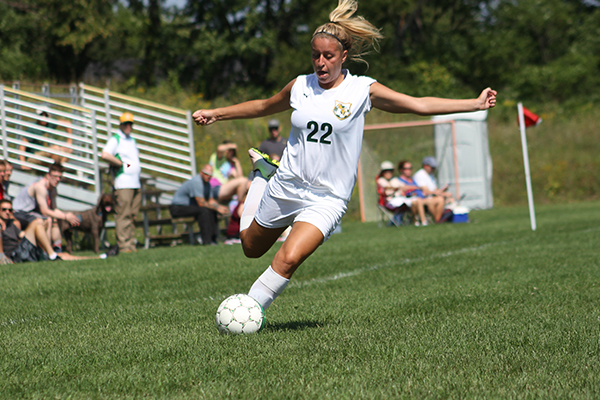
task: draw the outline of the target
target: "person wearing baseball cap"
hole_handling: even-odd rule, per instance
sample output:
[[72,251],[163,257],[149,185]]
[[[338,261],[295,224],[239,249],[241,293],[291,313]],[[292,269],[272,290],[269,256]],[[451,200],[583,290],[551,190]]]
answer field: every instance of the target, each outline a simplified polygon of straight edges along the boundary
[[435,171],[438,166],[437,160],[432,156],[423,157],[422,164],[422,168],[413,175],[413,178],[417,185],[428,190],[428,195],[440,196],[444,198],[446,204],[453,203],[454,201],[453,195],[448,190],[448,185],[446,185],[442,188],[439,188],[435,175]]
[[119,119],[119,129],[108,141],[102,152],[102,158],[109,163],[114,174],[114,184],[116,200],[115,210],[116,216],[116,225],[115,229],[119,251],[125,253],[135,252],[135,221],[141,205],[141,185],[140,181],[141,167],[136,140],[132,136],[134,117],[131,112],[123,112]]
[[[378,204],[396,213],[401,212],[403,206],[409,207],[414,216],[418,216],[425,226],[426,222],[424,203],[417,197],[410,198],[406,197],[404,190],[404,184],[398,179],[393,177],[395,168],[391,161],[383,161],[380,166],[380,170],[376,180],[379,199]],[[415,225],[417,225],[417,221],[415,218]],[[418,226],[422,225],[419,221]]]
[[279,122],[277,119],[272,119],[268,121],[269,138],[260,143],[259,151],[272,157],[277,156],[277,162],[282,156],[284,151],[287,144],[287,139],[281,136],[281,130]]

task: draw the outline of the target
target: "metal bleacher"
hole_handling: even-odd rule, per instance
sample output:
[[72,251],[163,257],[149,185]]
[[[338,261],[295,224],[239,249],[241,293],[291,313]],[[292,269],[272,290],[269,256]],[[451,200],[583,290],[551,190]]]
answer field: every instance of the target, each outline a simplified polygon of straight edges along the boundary
[[[54,162],[53,158],[64,158],[65,179],[57,188],[57,206],[62,210],[81,211],[94,205],[102,192],[110,189],[102,173],[109,166],[100,159],[103,147],[119,126],[118,118],[125,110],[135,115],[134,136],[138,144],[142,169],[142,177],[146,187],[155,188],[159,194],[155,200],[164,204],[170,201],[170,196],[163,192],[173,191],[184,181],[191,178],[196,172],[192,119],[190,111],[155,103],[82,84],[68,87],[32,86],[30,90],[22,90],[20,83],[14,83],[10,87],[0,84],[0,115],[2,138],[0,145],[2,156],[14,166],[9,193],[13,197],[25,186],[45,173],[48,165]],[[48,117],[40,116],[37,111],[43,108],[48,111]],[[43,136],[27,131],[33,129],[43,132]],[[37,121],[44,121],[48,123],[47,127],[40,126]],[[41,144],[31,143],[31,139],[41,140]]]

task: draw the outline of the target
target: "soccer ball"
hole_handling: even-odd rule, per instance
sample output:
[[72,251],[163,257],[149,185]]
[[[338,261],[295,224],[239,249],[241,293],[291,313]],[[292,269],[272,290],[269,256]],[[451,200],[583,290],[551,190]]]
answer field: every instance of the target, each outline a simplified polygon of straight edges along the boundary
[[265,318],[262,306],[254,299],[246,294],[236,294],[229,297],[222,302],[218,308],[216,315],[216,324],[220,333],[227,334],[246,334],[258,332],[263,327]]

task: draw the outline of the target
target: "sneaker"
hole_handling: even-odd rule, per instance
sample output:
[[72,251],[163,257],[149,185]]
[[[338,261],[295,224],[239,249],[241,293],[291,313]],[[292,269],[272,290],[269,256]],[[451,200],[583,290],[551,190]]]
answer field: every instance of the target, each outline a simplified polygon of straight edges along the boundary
[[255,148],[251,148],[248,152],[253,165],[253,171],[259,171],[264,178],[268,180],[275,174],[279,165],[277,161],[271,159],[268,155],[261,152]]

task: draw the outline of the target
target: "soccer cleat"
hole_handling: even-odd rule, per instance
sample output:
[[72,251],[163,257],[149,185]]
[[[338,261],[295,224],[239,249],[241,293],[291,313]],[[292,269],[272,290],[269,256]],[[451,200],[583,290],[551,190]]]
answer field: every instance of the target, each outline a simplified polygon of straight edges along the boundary
[[266,154],[261,152],[255,148],[251,148],[248,152],[253,165],[253,171],[259,171],[264,178],[268,180],[275,174],[279,165],[277,161],[273,160]]

